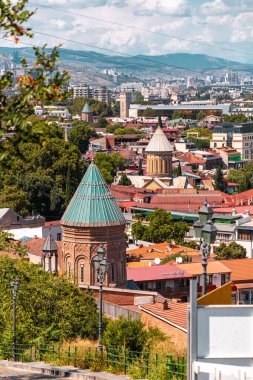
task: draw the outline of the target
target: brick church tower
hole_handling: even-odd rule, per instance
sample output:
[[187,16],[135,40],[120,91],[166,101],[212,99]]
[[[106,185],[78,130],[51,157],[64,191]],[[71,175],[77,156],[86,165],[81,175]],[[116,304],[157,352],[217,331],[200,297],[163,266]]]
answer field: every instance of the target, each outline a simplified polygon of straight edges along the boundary
[[173,149],[162,129],[158,126],[149,143],[145,150],[147,157],[147,175],[154,177],[172,177],[172,153]]
[[100,247],[105,248],[107,259],[110,264],[109,270],[105,280],[105,286],[113,286],[126,287],[126,255],[125,230],[125,220],[123,215],[96,165],[91,163],[76,191],[61,220],[62,228],[62,254],[63,252],[62,270],[79,285],[95,285],[97,280],[93,262],[93,258]]

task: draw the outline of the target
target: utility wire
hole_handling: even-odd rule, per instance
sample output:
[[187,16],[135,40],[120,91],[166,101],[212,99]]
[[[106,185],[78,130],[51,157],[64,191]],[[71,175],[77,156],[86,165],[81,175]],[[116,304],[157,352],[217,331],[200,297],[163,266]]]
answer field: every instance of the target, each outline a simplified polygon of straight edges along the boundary
[[[129,54],[120,52],[111,49],[105,48],[100,47],[89,44],[84,43],[61,37],[44,33],[34,30],[35,33],[41,35],[54,38],[68,42],[74,43],[83,46],[87,46],[91,48],[105,51],[124,56],[132,58],[134,57]],[[182,70],[186,70],[191,72],[195,72],[199,74],[203,75],[203,71],[194,69],[190,69],[186,67],[181,67],[170,64],[167,64],[168,67],[171,67],[175,69]],[[148,57],[134,56],[135,59],[137,59],[153,63],[157,65],[166,66],[166,64],[162,62],[147,58]],[[221,69],[223,68],[218,68]]]
[[33,2],[28,3],[36,6],[50,9],[55,10],[59,12],[66,13],[74,15],[79,16],[93,20],[108,23],[119,26],[132,29],[149,33],[167,37],[183,41],[185,41],[205,46],[211,47],[228,51],[243,54],[248,55],[252,54],[249,52],[241,51],[213,44],[203,42],[191,39],[189,39],[169,34],[155,31],[151,31],[151,30],[126,24],[124,24],[109,20],[91,16],[86,15],[82,13],[81,14],[76,12],[64,10],[59,8],[49,6]]
[[[113,65],[117,65],[125,67],[130,67],[134,68],[138,70],[147,68],[145,66],[141,68],[141,62],[138,66],[130,63],[126,63],[116,62],[110,59],[106,59],[106,63],[110,63]],[[86,58],[91,58],[91,56],[84,53],[80,54],[82,53],[73,52],[70,50],[65,50],[61,48],[58,49],[60,54],[64,55],[64,54],[72,56],[77,56],[83,58],[88,57]],[[170,75],[173,73],[173,70],[168,71],[164,71],[160,69],[150,68],[147,70],[157,73],[161,74]],[[22,42],[20,42],[24,45],[34,47],[34,44]],[[0,39],[1,39],[7,40],[12,42],[14,41],[5,37],[1,37]],[[191,70],[191,69],[184,68],[184,70],[192,71]],[[200,71],[197,72],[197,71],[195,70],[197,73],[204,74]],[[41,46],[37,46],[38,48],[42,48]]]

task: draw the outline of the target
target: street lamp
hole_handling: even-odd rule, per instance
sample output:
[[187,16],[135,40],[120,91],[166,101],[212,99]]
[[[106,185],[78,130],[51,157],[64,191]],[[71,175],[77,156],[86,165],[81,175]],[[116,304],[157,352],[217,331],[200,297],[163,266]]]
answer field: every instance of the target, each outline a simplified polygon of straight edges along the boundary
[[97,249],[97,255],[93,257],[94,266],[97,273],[97,280],[99,284],[99,338],[98,349],[101,354],[103,350],[102,339],[103,332],[102,311],[102,303],[103,281],[104,281],[107,271],[108,273],[109,264],[105,255],[105,249],[101,247]]
[[18,280],[13,281],[15,282],[11,282],[11,284],[13,295],[13,356],[13,360],[16,361],[17,359],[17,351],[16,332],[16,305],[17,295],[19,287],[20,284]]
[[202,255],[202,295],[206,295],[207,281],[207,259],[210,254],[211,250],[211,246],[215,241],[216,236],[217,232],[217,228],[214,225],[211,220],[208,220],[204,227],[203,227],[201,231],[202,233],[202,242],[200,248]]

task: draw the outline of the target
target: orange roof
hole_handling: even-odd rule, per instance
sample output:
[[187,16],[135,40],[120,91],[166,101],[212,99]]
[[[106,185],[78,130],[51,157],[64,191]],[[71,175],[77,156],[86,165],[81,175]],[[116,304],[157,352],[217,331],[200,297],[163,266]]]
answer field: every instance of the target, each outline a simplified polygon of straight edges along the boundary
[[[221,263],[221,261],[211,261],[213,262],[208,262],[207,269],[207,274],[227,273],[231,273],[231,269]],[[179,267],[184,271],[193,275],[201,275],[202,273],[202,264],[200,263],[187,263],[185,264],[178,264]]]
[[253,283],[251,282],[247,282],[245,283],[235,284],[236,288],[241,289],[252,289],[253,287]]
[[246,258],[246,259],[223,260],[219,261],[232,271],[231,276],[231,281],[244,281],[248,280],[249,281],[253,280],[253,259]]
[[[33,254],[37,256],[42,256],[42,248],[44,244],[45,240],[44,238],[34,238],[26,242],[24,242],[21,244],[27,247],[27,249],[28,253]],[[60,255],[62,250],[62,244],[60,241],[56,241],[56,243],[58,247],[58,255]]]
[[168,310],[162,310],[156,306],[158,305],[156,304],[152,304],[142,305],[140,306],[141,310],[145,312],[145,311],[150,312],[155,316],[158,318],[162,318],[170,323],[170,322],[175,325],[182,329],[182,327],[185,331],[187,328],[187,315],[188,303],[174,302],[169,302],[168,306]]
[[195,256],[201,254],[198,250],[187,247],[181,246],[172,245],[172,244],[165,242],[162,243],[154,244],[147,246],[130,250],[127,250],[127,254],[128,256],[132,256],[140,258],[142,260],[148,260],[158,258],[163,259],[167,256],[175,254],[180,253],[183,255]]

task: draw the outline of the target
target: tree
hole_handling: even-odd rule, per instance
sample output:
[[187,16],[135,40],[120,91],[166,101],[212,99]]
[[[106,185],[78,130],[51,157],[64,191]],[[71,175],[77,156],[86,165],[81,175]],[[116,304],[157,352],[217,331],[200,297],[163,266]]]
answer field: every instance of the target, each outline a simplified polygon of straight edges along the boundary
[[[15,84],[14,72],[8,71],[1,77],[0,94],[0,138],[5,133],[6,139],[0,146],[1,158],[10,157],[13,152],[18,152],[20,142],[28,141],[32,139],[38,141],[43,137],[41,131],[28,121],[29,114],[33,113],[34,104],[51,104],[55,101],[64,99],[68,96],[62,89],[63,85],[67,84],[69,77],[65,71],[61,72],[58,69],[59,52],[53,48],[50,54],[44,47],[42,49],[34,48],[34,65],[30,67],[24,58],[20,61],[24,74],[19,76],[18,80]],[[0,27],[3,35],[8,36],[12,36],[15,42],[18,43],[20,36],[33,37],[30,28],[25,28],[24,24],[29,20],[33,13],[25,9],[28,0],[19,0],[18,2],[2,1],[0,4]],[[15,87],[16,91],[9,97],[9,91]],[[9,133],[15,130],[15,133]]]
[[172,115],[172,120],[175,119],[180,119],[184,117],[184,115],[183,111],[179,110],[175,110]]
[[13,185],[5,185],[0,192],[0,208],[5,208],[5,207],[13,209],[17,213],[23,216],[27,216],[28,214],[28,210],[30,205],[27,197],[27,193]]
[[[45,140],[43,145],[35,143],[19,143],[19,149],[20,153],[13,154],[11,164],[7,166],[5,161],[0,162],[0,204],[11,207],[17,212],[24,216],[28,214],[32,215],[37,214],[48,216],[61,217],[66,205],[66,200],[69,199],[69,193],[66,193],[67,172],[71,171],[71,181],[76,188],[85,172],[86,164],[81,158],[80,152],[78,148],[67,143],[63,139],[58,137],[58,129],[55,129],[55,136],[52,128],[43,134]],[[11,191],[9,192],[11,186]]]
[[95,157],[94,161],[100,170],[105,180],[108,184],[112,184],[113,180],[116,175],[117,171],[121,170],[122,171],[126,169],[127,165],[127,160],[122,156],[118,153],[114,153],[108,154],[100,152],[98,152]]
[[127,177],[126,173],[122,173],[121,177],[118,183],[118,185],[127,186],[133,185],[132,184],[131,180]]
[[102,117],[101,119],[100,117],[97,123],[97,128],[106,128],[108,124],[105,118],[106,117]]
[[221,260],[226,259],[226,260],[233,259],[237,259],[246,258],[247,251],[246,250],[246,249],[239,244],[235,242],[232,242],[227,245],[224,243],[222,243],[219,247],[215,247],[214,249],[214,253],[217,255],[216,258],[217,260]]
[[138,166],[138,174],[139,176],[143,176],[142,161],[143,160],[139,159]]
[[158,118],[158,126],[160,126],[162,128],[163,127],[161,115],[159,115]]
[[134,223],[131,228],[133,237],[137,239],[142,239],[145,231],[146,231],[146,227],[142,225],[143,224],[139,221],[135,223]]
[[182,171],[180,162],[179,162],[177,167],[175,167],[174,171],[174,175],[175,177],[182,176]]
[[54,276],[47,272],[42,271],[40,267],[23,260],[14,260],[6,256],[0,256],[0,291],[1,295],[0,304],[0,336],[1,344],[8,344],[12,336],[12,297],[10,283],[18,278],[20,283],[20,287],[17,300],[18,304],[17,313],[17,339],[20,344],[29,344],[37,342],[44,343],[71,340],[79,337],[85,339],[97,339],[97,333],[98,323],[97,306],[92,297],[86,293],[79,290],[77,286],[65,279]]
[[223,173],[220,167],[218,167],[214,176],[214,184],[215,190],[218,190],[224,192],[225,190],[225,185]]
[[247,122],[248,120],[247,116],[243,114],[234,114],[230,115],[224,115],[224,122],[231,122],[236,123],[236,122],[240,123],[243,122]]
[[85,104],[88,103],[88,104],[92,111],[94,116],[103,117],[112,116],[113,112],[110,105],[103,101],[99,101],[95,99],[89,98],[83,98],[77,97],[77,98],[70,100],[67,105],[69,111],[72,115],[76,115],[76,114],[80,115]]
[[139,222],[132,225],[132,232],[135,237],[139,239],[148,241],[156,243],[160,243],[166,241],[175,241],[176,244],[181,244],[184,240],[185,233],[189,230],[189,226],[184,222],[173,222],[171,214],[162,209],[158,209],[151,213],[148,218],[149,220],[149,227],[144,226]]
[[154,117],[155,115],[155,111],[150,107],[148,107],[143,111],[142,116],[147,117]]
[[71,130],[68,135],[68,139],[71,144],[74,145],[79,149],[81,153],[85,153],[88,149],[89,143],[90,138],[96,136],[96,133],[92,126],[87,123],[85,123],[81,122],[73,126]]
[[105,329],[103,337],[103,342],[106,348],[111,348],[127,350],[132,351],[137,355],[141,353],[145,349],[151,348],[152,344],[156,341],[161,341],[165,340],[165,337],[161,330],[157,328],[150,327],[146,329],[143,324],[140,320],[135,320],[127,319],[121,316],[118,320],[109,320]]
[[206,116],[207,115],[203,112],[201,111],[196,115],[196,119],[199,121],[205,118]]
[[243,168],[237,169],[231,169],[228,174],[227,179],[231,181],[239,184],[239,192],[242,192],[248,190],[252,188],[253,165],[252,163],[247,163]]

